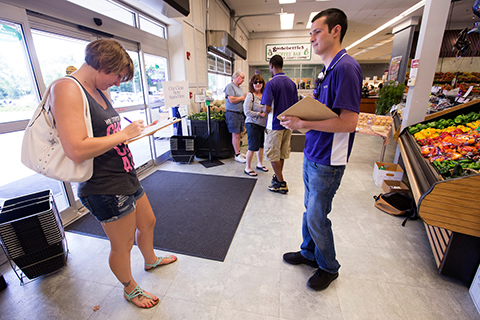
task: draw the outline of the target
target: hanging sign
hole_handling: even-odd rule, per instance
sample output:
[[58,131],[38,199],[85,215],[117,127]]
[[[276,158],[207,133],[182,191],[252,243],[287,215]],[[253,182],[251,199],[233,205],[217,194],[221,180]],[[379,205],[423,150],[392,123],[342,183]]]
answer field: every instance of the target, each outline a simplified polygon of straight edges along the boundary
[[288,44],[270,44],[266,45],[266,56],[265,58],[267,62],[275,55],[280,55],[285,60],[303,60],[307,61],[311,60],[311,51],[312,51],[310,43],[290,43]]
[[174,107],[180,105],[189,105],[190,103],[189,92],[188,81],[179,81],[175,82],[173,81],[163,82],[165,105],[167,107]]
[[389,81],[397,81],[399,69],[402,58],[402,56],[396,56],[398,57],[393,57],[391,60],[388,78]]
[[22,35],[14,28],[7,25],[1,24],[0,25],[0,41],[11,42],[17,42],[22,40]]

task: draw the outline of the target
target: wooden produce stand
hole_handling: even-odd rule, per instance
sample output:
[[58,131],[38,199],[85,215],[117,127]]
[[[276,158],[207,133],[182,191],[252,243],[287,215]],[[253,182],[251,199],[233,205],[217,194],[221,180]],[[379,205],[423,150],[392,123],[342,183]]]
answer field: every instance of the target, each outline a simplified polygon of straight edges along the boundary
[[[398,144],[414,198],[416,202],[419,215],[425,223],[425,227],[435,260],[440,274],[459,279],[467,285],[471,283],[480,262],[480,200],[478,196],[480,189],[480,173],[457,178],[444,180],[430,162],[422,156],[419,146],[413,137],[407,130],[403,130],[398,139]],[[460,114],[466,114],[472,111],[478,112],[480,108],[480,102],[476,102],[446,110],[438,114],[429,115],[423,123],[438,120],[442,118],[448,119],[453,118]]]
[[372,97],[370,98],[361,98],[360,108],[360,112],[368,113],[372,113],[373,115],[376,111],[376,108],[378,100],[378,97]]

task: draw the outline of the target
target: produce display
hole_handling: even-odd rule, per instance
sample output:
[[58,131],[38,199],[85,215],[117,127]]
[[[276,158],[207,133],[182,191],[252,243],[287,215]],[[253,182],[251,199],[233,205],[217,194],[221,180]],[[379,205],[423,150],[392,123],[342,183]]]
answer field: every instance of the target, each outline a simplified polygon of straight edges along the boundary
[[[448,91],[454,89],[458,87],[462,93],[466,93],[470,86],[473,86],[471,93],[472,95],[476,95],[480,94],[480,72],[460,72],[456,73],[448,72],[436,72],[434,78],[434,85],[440,86],[444,92],[444,90]],[[451,82],[456,79],[455,83]]]
[[420,150],[423,156],[429,160],[444,178],[451,178],[476,173],[480,170],[480,112],[472,112],[456,116],[454,119],[442,119],[425,123],[420,123],[407,128],[408,132],[413,135],[416,141],[420,146]]

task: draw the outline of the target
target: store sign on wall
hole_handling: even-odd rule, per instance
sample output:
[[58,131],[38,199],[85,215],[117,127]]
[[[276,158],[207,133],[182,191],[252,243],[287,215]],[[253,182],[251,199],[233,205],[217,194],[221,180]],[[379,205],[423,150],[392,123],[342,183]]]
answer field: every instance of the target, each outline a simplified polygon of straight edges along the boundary
[[266,59],[267,63],[274,55],[281,55],[284,60],[302,60],[307,61],[311,60],[311,43],[290,43],[288,44],[280,44],[266,45]]

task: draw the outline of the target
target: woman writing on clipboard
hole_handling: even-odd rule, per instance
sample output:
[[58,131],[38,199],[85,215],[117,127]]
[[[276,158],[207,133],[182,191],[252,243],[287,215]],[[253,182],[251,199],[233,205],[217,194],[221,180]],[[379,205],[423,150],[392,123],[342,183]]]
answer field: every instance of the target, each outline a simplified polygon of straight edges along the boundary
[[159,300],[156,296],[141,289],[132,277],[130,255],[135,239],[144,259],[146,271],[178,260],[175,256],[157,257],[153,247],[153,232],[156,220],[148,199],[138,179],[134,166],[132,155],[128,147],[124,142],[141,134],[146,127],[142,120],[134,121],[122,130],[120,124],[120,117],[104,93],[109,87],[132,80],[134,73],[134,65],[128,54],[119,43],[113,40],[96,40],[87,45],[85,55],[85,63],[70,76],[80,83],[87,97],[92,120],[93,138],[88,138],[83,113],[83,97],[76,84],[67,79],[57,82],[52,88],[52,108],[61,142],[67,156],[75,162],[80,162],[94,157],[94,168],[92,178],[78,185],[78,196],[83,204],[101,224],[110,242],[111,248],[109,258],[109,264],[112,271],[124,287],[124,298],[142,308],[149,308],[158,304]]

